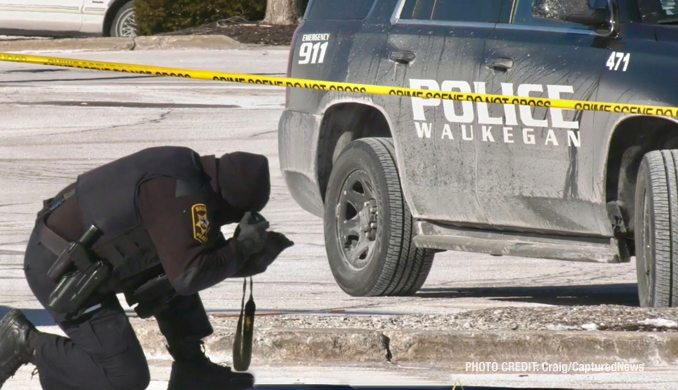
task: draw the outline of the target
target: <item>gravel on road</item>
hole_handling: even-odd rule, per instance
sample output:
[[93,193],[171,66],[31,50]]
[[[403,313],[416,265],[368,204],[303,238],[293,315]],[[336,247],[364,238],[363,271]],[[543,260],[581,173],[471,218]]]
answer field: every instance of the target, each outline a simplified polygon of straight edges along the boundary
[[[544,307],[532,308],[492,308],[480,310],[473,310],[451,315],[386,315],[382,316],[366,315],[347,315],[341,312],[334,315],[283,315],[267,314],[257,316],[255,326],[260,329],[271,328],[315,328],[319,329],[334,328],[349,328],[373,330],[469,331],[537,331],[542,330],[565,331],[591,331],[678,332],[678,309],[648,309],[633,307],[604,305],[599,306]],[[213,319],[214,327],[227,328],[235,328],[237,318],[233,315],[225,316],[216,315]]]

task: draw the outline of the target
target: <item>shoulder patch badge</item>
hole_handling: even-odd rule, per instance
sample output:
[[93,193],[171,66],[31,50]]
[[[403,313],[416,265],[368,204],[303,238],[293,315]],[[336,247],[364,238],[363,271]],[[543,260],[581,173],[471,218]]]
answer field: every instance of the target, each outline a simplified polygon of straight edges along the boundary
[[194,239],[199,242],[205,244],[208,240],[208,234],[210,230],[210,223],[208,219],[208,214],[206,205],[202,204],[197,204],[192,207],[192,216]]

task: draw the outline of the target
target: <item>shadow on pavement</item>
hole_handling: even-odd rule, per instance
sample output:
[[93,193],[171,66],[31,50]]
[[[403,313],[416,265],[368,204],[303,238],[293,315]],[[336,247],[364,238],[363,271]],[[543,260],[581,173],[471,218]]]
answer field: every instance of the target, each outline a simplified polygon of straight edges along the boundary
[[[440,390],[453,390],[453,385],[447,386],[358,386],[336,385],[263,385],[261,386],[255,386],[254,389],[262,389],[273,390],[277,389],[284,390],[290,390],[294,389],[305,390],[311,390],[315,389],[322,390],[348,390],[352,389],[359,390]],[[509,390],[528,389],[522,387],[518,388],[512,387],[487,387],[467,386],[457,385],[455,389],[464,390]],[[529,390],[545,390],[545,388],[540,388],[530,387]],[[548,390],[565,390],[567,389],[550,388]]]
[[[37,326],[52,326],[56,325],[46,310],[42,309],[20,309],[32,323]],[[4,317],[12,308],[4,306],[0,306],[0,318]]]
[[611,284],[607,285],[561,286],[526,287],[452,288],[421,289],[415,296],[425,298],[489,298],[493,300],[523,302],[538,303],[567,306],[582,305],[608,305],[639,306],[636,284]]
[[23,69],[9,70],[2,72],[11,74],[16,73],[47,73],[58,72],[62,72],[69,71],[66,69],[53,69],[49,68],[45,69]]
[[54,82],[67,81],[69,82],[74,81],[96,81],[119,80],[135,79],[152,78],[157,76],[118,76],[116,77],[102,77],[80,78],[70,78],[46,79],[40,79],[18,80],[9,80],[5,82],[8,83],[13,84],[20,83]]

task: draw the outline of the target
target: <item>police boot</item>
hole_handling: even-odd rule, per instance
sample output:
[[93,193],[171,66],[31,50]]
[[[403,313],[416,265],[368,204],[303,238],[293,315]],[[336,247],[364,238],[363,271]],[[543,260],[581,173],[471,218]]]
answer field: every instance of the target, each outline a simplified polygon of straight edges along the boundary
[[35,351],[29,345],[29,338],[32,339],[39,333],[36,329],[33,324],[29,322],[21,311],[13,309],[0,321],[0,389],[8,379],[14,375],[21,366],[31,362]]
[[205,355],[203,341],[183,340],[172,344],[167,348],[174,359],[169,383],[168,390],[240,390],[252,388],[254,384],[254,377],[250,374],[232,372],[230,368],[213,363]]

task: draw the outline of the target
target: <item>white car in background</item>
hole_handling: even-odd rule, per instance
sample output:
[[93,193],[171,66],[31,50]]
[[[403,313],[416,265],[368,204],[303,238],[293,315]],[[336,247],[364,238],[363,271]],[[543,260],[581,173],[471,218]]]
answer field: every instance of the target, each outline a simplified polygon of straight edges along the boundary
[[0,0],[0,34],[21,35],[76,35],[87,34],[119,37],[136,35],[136,25],[132,0]]

